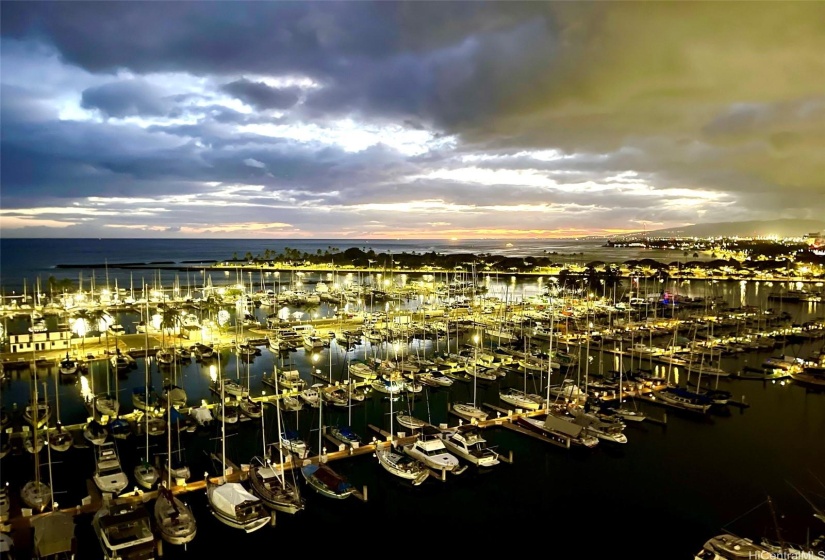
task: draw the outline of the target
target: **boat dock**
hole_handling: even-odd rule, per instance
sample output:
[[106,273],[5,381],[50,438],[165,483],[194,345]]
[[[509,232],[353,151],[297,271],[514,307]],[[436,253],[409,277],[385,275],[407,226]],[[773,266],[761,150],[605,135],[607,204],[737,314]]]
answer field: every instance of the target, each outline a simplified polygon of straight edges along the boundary
[[[313,463],[328,462],[373,454],[378,446],[390,441],[395,445],[404,445],[414,442],[419,435],[409,435],[404,431],[398,431],[394,436],[380,427],[371,424],[367,427],[380,436],[381,440],[373,438],[370,444],[349,445],[334,438],[328,433],[323,434],[327,442],[331,444],[331,451],[325,447],[322,455],[298,459],[289,453],[283,462],[272,466],[278,469],[289,470]],[[489,404],[480,405],[496,413],[494,417],[481,420],[459,420],[459,426],[467,423],[485,429],[500,427],[515,432],[526,435],[557,447],[571,449],[571,439],[561,435],[557,438],[547,437],[518,426],[515,422],[519,417],[530,417],[541,416],[547,413],[546,409],[530,411],[512,410]],[[144,491],[139,489],[117,496],[103,496],[91,479],[86,479],[88,494],[79,505],[59,510],[72,515],[95,513],[108,498],[116,503],[127,502],[148,503],[157,497],[157,490]],[[16,534],[30,534],[31,522],[44,513],[38,513],[23,509],[20,514],[6,520],[5,526]],[[207,476],[203,479],[171,485],[170,490],[175,495],[206,490]],[[238,466],[228,462],[225,481],[240,482],[248,478],[250,465],[244,464]],[[287,394],[297,395],[298,391],[284,392],[280,395],[268,395],[252,398],[257,401],[271,402]],[[357,490],[352,494],[364,502],[368,500],[367,486],[361,490]],[[120,417],[138,421],[143,412],[134,412]],[[663,402],[646,395],[640,395],[636,397],[659,405]],[[433,473],[435,479],[446,480],[446,473]],[[508,457],[500,456],[505,463],[513,463],[512,451]],[[83,425],[68,426],[68,429],[82,430]],[[207,477],[212,482],[219,482],[221,477]],[[214,403],[206,406],[213,408],[220,403]],[[368,385],[369,381],[355,384]]]

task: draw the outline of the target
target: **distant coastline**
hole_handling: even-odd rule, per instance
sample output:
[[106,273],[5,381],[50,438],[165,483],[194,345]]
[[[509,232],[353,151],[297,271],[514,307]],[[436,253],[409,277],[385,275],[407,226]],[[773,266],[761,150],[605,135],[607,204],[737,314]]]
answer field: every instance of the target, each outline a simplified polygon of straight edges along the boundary
[[[0,244],[0,289],[4,295],[33,293],[38,282],[43,290],[56,282],[80,286],[116,284],[122,289],[157,283],[169,286],[180,277],[180,284],[200,285],[208,272],[215,272],[217,283],[236,279],[223,276],[234,273],[312,270],[316,272],[353,271],[380,271],[397,265],[400,272],[471,271],[475,263],[475,271],[532,275],[549,275],[565,269],[575,273],[586,269],[589,264],[631,265],[651,272],[667,267],[686,277],[716,261],[716,266],[740,266],[710,251],[638,247],[607,247],[604,239],[584,239],[438,241],[434,240],[400,241],[364,240],[364,245],[328,239],[322,240],[152,239],[1,239]],[[756,277],[772,263],[759,263],[760,269],[751,277]],[[783,274],[787,280],[806,280]],[[276,264],[278,255],[290,257]]]

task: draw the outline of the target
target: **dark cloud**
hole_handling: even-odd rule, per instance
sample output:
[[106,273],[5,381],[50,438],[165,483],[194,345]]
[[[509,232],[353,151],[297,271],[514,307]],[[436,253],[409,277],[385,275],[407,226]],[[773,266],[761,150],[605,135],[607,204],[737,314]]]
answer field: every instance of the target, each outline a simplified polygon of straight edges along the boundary
[[132,116],[159,116],[168,114],[170,109],[169,101],[161,98],[160,92],[148,84],[140,80],[117,81],[87,89],[82,92],[81,106],[88,109],[97,109],[106,116],[120,118]]
[[36,7],[25,3],[3,3],[2,34],[14,37],[35,36],[56,46],[66,61],[94,72],[115,72],[125,68],[141,73],[164,71],[186,71],[198,74],[223,74],[284,72],[295,71],[315,75],[337,65],[340,59],[350,56],[373,56],[393,49],[397,29],[392,18],[397,9],[392,3],[282,2],[239,1],[199,3],[162,0],[151,4],[150,10],[144,2],[45,2]]
[[[3,68],[0,94],[3,207],[23,207],[90,196],[146,197],[167,203],[188,226],[227,221],[280,221],[300,228],[421,227],[432,221],[469,229],[475,226],[521,229],[592,222],[619,227],[641,221],[671,223],[784,216],[815,217],[825,212],[822,179],[825,175],[825,28],[825,3],[439,2],[0,2]],[[413,157],[388,139],[404,128],[455,142]],[[196,209],[167,202],[169,197],[199,194],[221,203]],[[392,210],[438,200],[455,207],[425,206],[418,213]],[[122,218],[132,224],[169,222],[138,213]],[[560,157],[533,157],[531,150],[542,150]],[[272,87],[273,83],[296,83],[300,86]],[[548,213],[529,211],[532,203]],[[248,113],[236,100],[256,109]]]
[[300,89],[296,87],[276,88],[261,82],[254,82],[244,78],[222,85],[221,90],[234,96],[248,104],[259,109],[288,109],[296,104],[300,97]]

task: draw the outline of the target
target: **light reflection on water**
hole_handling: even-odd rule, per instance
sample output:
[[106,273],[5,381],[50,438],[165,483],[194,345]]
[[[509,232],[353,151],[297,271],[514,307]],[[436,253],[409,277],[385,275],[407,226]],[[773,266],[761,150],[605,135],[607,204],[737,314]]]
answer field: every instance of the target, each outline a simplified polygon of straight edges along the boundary
[[[535,516],[553,504],[565,505],[551,520],[556,529],[579,543],[591,538],[593,553],[615,554],[615,544],[638,528],[638,523],[618,521],[629,515],[644,520],[647,537],[633,542],[641,558],[660,558],[665,549],[669,558],[689,558],[709,536],[747,511],[768,492],[782,505],[782,513],[802,531],[811,526],[808,506],[785,484],[788,479],[804,486],[810,471],[825,465],[825,396],[786,381],[768,383],[726,379],[719,384],[752,406],[748,409],[731,408],[702,420],[669,409],[667,424],[628,428],[629,443],[622,449],[599,448],[591,455],[569,453],[504,429],[489,429],[485,436],[502,451],[514,451],[515,463],[493,473],[434,483],[412,491],[395,484],[365,456],[335,464],[358,485],[370,485],[368,503],[329,504],[310,495],[310,507],[302,519],[279,518],[275,531],[307,531],[323,527],[345,528],[348,534],[365,527],[386,527],[437,515],[452,527],[478,532],[478,519],[498,519],[498,531],[546,530],[547,516]],[[144,386],[145,357],[136,356],[136,368],[117,375],[105,361],[95,362],[87,379],[57,379],[62,420],[66,424],[85,422],[82,392],[117,387],[123,411],[131,411],[131,389]],[[795,323],[822,316],[822,304],[793,304],[766,299],[770,290],[757,283],[693,282],[677,286],[682,295],[719,296],[729,305],[749,304],[790,312]],[[225,349],[221,355],[221,377],[248,381],[253,395],[260,395],[266,387],[260,380],[275,367],[297,368],[311,385],[313,365],[305,349],[278,355],[262,345],[260,355],[247,359]],[[472,384],[456,383],[449,391],[429,389],[419,395],[401,398],[393,404],[435,424],[456,422],[447,412],[448,403],[473,399]],[[371,394],[366,402],[350,409],[325,408],[325,425],[347,422],[369,438],[369,425],[387,427],[390,402]],[[77,449],[57,458],[69,464],[56,469],[62,504],[78,503],[87,490],[77,479],[89,476],[93,467],[90,449]],[[321,352],[317,367],[336,380],[345,380],[347,360],[375,356],[393,359],[395,347],[365,342],[351,352],[334,342]],[[199,535],[186,554],[173,547],[164,548],[168,559],[209,551],[219,538],[236,537],[211,517],[200,492],[186,495],[198,514]],[[175,372],[191,403],[215,402],[213,368],[218,363],[187,362]],[[262,438],[259,422],[246,422],[229,430],[227,453],[240,464],[260,451]],[[220,441],[215,430],[182,435],[193,473],[211,469],[208,456]],[[25,369],[12,373],[12,380],[2,387],[2,405],[21,408],[28,401],[32,374]],[[541,391],[537,380],[509,374],[500,381],[478,387],[478,402],[499,405],[498,388],[513,387]],[[317,442],[318,411],[306,409],[285,415],[286,422],[313,442]],[[756,364],[776,351],[763,350],[722,358],[721,365],[732,371]],[[591,349],[590,373],[631,366],[617,356]],[[446,340],[414,340],[398,352],[427,355],[446,346]],[[582,517],[592,515],[594,504],[610,523],[600,529],[601,539],[593,539],[592,524],[581,524]],[[2,460],[21,482],[31,473],[25,455]],[[145,450],[135,439],[117,445],[129,467]],[[653,373],[681,384],[686,376],[681,367],[653,364]],[[243,545],[265,546],[274,533],[266,529],[259,534],[241,536]],[[762,525],[743,521],[731,530],[759,538]],[[165,375],[149,357],[149,384],[159,389]],[[501,297],[514,292],[508,281],[490,279],[491,291]],[[118,312],[116,320],[132,333],[140,315]],[[664,408],[627,399],[649,415],[662,419]],[[97,542],[86,535],[81,541],[85,558],[96,558]],[[785,349],[802,356],[821,347],[821,340]],[[538,280],[518,284],[515,293],[537,293],[543,284]],[[270,438],[275,431],[273,407],[267,406],[263,424]],[[59,375],[55,367],[38,370],[39,380]],[[397,303],[415,309],[422,307],[422,297]],[[255,317],[261,321],[278,308],[256,309]],[[332,315],[335,305],[323,304],[316,309],[320,315]],[[151,442],[153,452],[165,450],[165,441]],[[449,340],[453,349],[467,340]],[[581,382],[582,370],[569,372]]]

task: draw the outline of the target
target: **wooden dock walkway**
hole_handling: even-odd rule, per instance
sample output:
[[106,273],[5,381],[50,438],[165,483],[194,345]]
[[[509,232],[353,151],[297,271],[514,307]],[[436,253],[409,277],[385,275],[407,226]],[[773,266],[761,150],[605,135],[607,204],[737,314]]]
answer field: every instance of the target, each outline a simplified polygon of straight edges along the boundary
[[[377,446],[390,442],[394,445],[405,445],[413,443],[417,438],[417,434],[407,435],[406,431],[398,431],[393,435],[379,427],[371,424],[367,427],[381,438],[373,438],[370,443],[355,445],[348,445],[336,439],[329,434],[324,434],[325,440],[331,444],[332,448],[323,454],[300,459],[289,453],[282,463],[274,463],[272,467],[286,471],[314,463],[327,462],[374,454]],[[88,494],[79,505],[60,509],[60,511],[73,515],[95,513],[103,504],[105,499],[111,499],[114,503],[131,502],[147,503],[157,498],[157,490],[137,490],[116,496],[103,496],[90,478],[86,482]],[[516,419],[523,416],[527,417],[540,416],[548,412],[544,409],[520,412],[486,404],[484,406],[496,412],[496,417],[469,423],[481,429],[500,427],[538,439],[556,446],[569,448],[571,444],[553,440],[520,427],[514,423]],[[40,516],[48,514],[24,510],[5,521],[5,527],[19,534],[30,534],[31,523]],[[202,479],[175,484],[170,487],[171,492],[176,495],[201,491],[205,492],[207,479],[213,482],[220,482],[221,476],[207,476]],[[242,482],[248,478],[250,465],[246,464],[237,465],[227,460],[225,480],[229,482]],[[368,494],[366,486],[361,490],[355,490],[354,495],[359,499],[367,502]],[[446,473],[433,472],[434,478],[446,481]],[[513,463],[512,451],[508,457],[502,456],[504,462]],[[278,395],[255,398],[257,400],[270,400]],[[220,456],[213,454],[213,459],[220,461]],[[79,430],[83,426],[73,426]],[[459,425],[467,423],[463,420]]]

